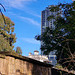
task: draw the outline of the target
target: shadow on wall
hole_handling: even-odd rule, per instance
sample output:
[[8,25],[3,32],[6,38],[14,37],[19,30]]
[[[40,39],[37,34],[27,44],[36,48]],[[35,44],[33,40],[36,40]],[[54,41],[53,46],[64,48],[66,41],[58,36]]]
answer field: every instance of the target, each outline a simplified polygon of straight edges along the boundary
[[40,67],[37,65],[33,65],[32,74],[33,75],[51,75],[51,70],[48,68],[44,67]]
[[[42,75],[42,70],[41,72],[42,68],[40,71],[40,67],[39,69],[37,65],[34,65],[32,71],[32,75],[38,75]],[[36,73],[37,73],[38,74],[36,74]]]

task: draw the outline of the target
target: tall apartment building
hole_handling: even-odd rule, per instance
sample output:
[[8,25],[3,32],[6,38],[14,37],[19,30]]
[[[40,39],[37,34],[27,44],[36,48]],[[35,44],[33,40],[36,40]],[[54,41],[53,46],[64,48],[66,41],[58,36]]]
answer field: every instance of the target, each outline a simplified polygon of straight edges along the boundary
[[[51,12],[49,8],[52,7],[53,5],[50,5],[50,6],[46,7],[46,9],[41,12],[41,34],[43,34],[44,31],[45,31],[46,27],[50,27],[51,29],[55,29],[54,21],[55,21],[55,19],[52,19],[48,21],[47,19],[49,16],[52,16],[52,15],[56,17],[57,15],[56,15],[58,12],[52,12],[52,11]],[[55,52],[52,52],[50,53],[49,58],[50,61],[52,61],[52,64],[55,65],[57,63],[57,60],[56,59],[54,59],[54,56],[55,56],[55,58],[56,58],[56,55],[53,54],[51,54]],[[44,43],[41,41],[41,46]],[[43,52],[40,53],[43,54]],[[52,55],[50,56],[50,55]],[[53,55],[54,55],[54,56]],[[51,57],[52,56],[52,57]]]
[[52,15],[56,16],[57,12],[53,12],[49,10],[51,9],[48,9],[54,5],[49,5],[51,6],[46,7],[46,9],[41,12],[41,34],[44,32],[46,27],[50,27],[52,29],[56,28],[55,27],[53,23],[54,23],[54,19],[52,19],[48,21],[47,18]]

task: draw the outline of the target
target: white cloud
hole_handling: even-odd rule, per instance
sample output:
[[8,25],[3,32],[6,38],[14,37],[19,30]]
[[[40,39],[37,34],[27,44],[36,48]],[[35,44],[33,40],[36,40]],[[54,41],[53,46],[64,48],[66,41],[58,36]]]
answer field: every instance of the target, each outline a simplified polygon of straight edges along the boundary
[[19,15],[12,12],[7,12],[10,14],[18,18],[19,18],[25,22],[32,24],[39,27],[41,26],[41,24],[32,18],[21,16],[19,16]]
[[35,16],[41,18],[41,16],[37,14],[32,14]]
[[14,16],[18,16],[19,15],[12,12],[4,12]]
[[[1,2],[4,6],[6,6],[4,7],[8,9],[12,7],[18,9],[25,11],[23,12],[27,12],[27,13],[39,18],[41,18],[41,16],[36,13],[33,12],[35,11],[30,10],[28,6],[27,6],[30,2],[34,2],[38,0],[2,0]],[[3,2],[4,3],[2,3],[2,2]],[[23,10],[23,8],[24,8],[24,9]]]
[[40,27],[40,23],[39,23],[31,18],[27,17],[19,16],[19,19],[20,17],[23,21],[27,21],[29,23],[30,22],[32,24]]
[[37,39],[31,38],[21,38],[22,40],[28,43],[35,44],[40,44],[40,41],[35,40]]
[[3,0],[2,3],[3,1],[5,5],[9,7],[18,8],[18,9],[23,7],[29,3],[30,2],[35,1],[37,0]]
[[27,10],[26,12],[36,17],[41,18],[41,16],[32,11],[28,12]]

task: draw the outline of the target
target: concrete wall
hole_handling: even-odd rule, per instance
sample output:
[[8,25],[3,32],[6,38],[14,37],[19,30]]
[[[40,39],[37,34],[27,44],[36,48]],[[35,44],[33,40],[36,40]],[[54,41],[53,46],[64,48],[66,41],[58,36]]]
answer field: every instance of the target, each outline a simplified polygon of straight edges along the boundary
[[[27,58],[21,57],[22,58],[11,55],[7,55],[9,54],[5,55],[3,56],[5,57],[1,57],[0,55],[0,75],[51,75],[51,66],[40,62],[36,61],[32,59],[30,59],[26,57]],[[35,61],[35,62],[34,63],[34,61]]]

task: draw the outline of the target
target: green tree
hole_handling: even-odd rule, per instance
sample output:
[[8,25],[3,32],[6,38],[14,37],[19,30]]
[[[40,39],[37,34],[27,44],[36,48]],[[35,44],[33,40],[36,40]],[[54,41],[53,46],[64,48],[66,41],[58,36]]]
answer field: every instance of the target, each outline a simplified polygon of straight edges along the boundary
[[[55,17],[51,15],[52,16],[48,17],[48,20],[52,19],[53,17],[55,20],[54,24],[56,28],[54,29],[56,30],[52,30],[49,28],[47,28],[45,32],[43,32],[45,33],[41,35],[41,39],[40,39],[43,43],[42,47],[41,45],[41,50],[43,50],[45,55],[46,54],[47,54],[51,51],[56,50],[57,59],[60,64],[64,67],[66,67],[70,70],[73,70],[71,69],[75,70],[75,0],[73,3],[67,4],[60,4],[56,6],[51,7],[50,10],[50,11],[54,12],[55,11],[59,12],[56,14],[59,16]],[[61,14],[61,10],[62,12],[62,17]],[[58,11],[57,9],[58,7]],[[38,37],[37,38],[38,40]]]
[[[5,16],[4,16],[4,19],[3,18],[2,15],[0,14],[0,36],[3,36],[1,38],[4,39],[7,43],[4,44],[7,44],[8,43],[10,47],[11,47],[12,49],[15,47],[13,45],[16,42],[16,37],[15,37],[15,34],[13,33],[14,32],[14,26],[15,24],[11,21],[11,19]],[[4,23],[4,19],[5,19],[5,21],[6,23]],[[8,48],[8,51],[10,48]],[[1,39],[0,40],[1,40]],[[2,43],[2,42],[1,42]],[[1,44],[0,45],[1,45]],[[4,46],[4,45],[3,45]],[[1,47],[2,47],[2,46]]]
[[0,51],[9,51],[13,50],[9,43],[10,42],[6,42],[8,41],[4,39],[2,35],[0,35]]
[[16,47],[16,53],[20,55],[22,55],[22,51],[20,47]]

